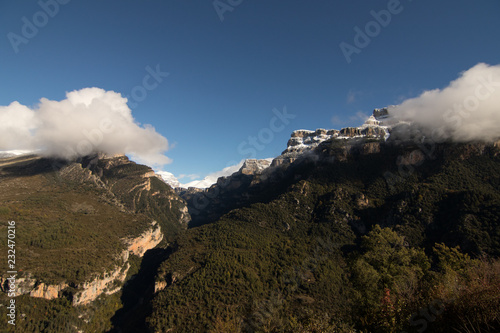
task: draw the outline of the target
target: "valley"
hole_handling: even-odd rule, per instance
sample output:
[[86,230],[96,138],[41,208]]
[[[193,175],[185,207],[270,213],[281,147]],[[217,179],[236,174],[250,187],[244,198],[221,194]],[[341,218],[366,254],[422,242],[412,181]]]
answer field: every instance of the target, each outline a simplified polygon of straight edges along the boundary
[[[405,132],[382,124],[374,117],[382,111],[377,110],[362,129],[294,131],[284,153],[273,160],[247,160],[239,171],[204,190],[171,188],[147,166],[136,164],[124,156],[98,154],[69,162],[30,156],[2,158],[0,212],[3,218],[16,220],[19,244],[17,288],[18,326],[26,331],[43,332],[370,332],[421,331],[438,332],[477,329],[491,331],[500,327],[499,299],[500,277],[500,153],[499,142],[438,143],[426,140],[417,127]],[[432,307],[435,311],[432,321],[421,314],[421,309]],[[8,291],[8,281],[2,277],[2,291]],[[431,154],[424,154],[422,147],[432,148]]]

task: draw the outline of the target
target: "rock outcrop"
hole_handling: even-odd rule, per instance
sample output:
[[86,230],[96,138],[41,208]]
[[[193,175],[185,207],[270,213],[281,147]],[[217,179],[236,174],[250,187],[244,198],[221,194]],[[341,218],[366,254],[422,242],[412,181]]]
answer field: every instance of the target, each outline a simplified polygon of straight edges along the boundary
[[127,273],[131,265],[127,262],[124,267],[118,267],[114,270],[108,273],[105,273],[102,278],[97,278],[91,281],[78,286],[81,291],[76,293],[73,297],[73,305],[75,306],[88,304],[98,298],[102,293],[112,294],[120,290],[121,286],[126,279]]
[[238,172],[245,175],[253,175],[262,173],[263,171],[271,165],[271,160],[267,159],[262,159],[260,160],[256,159],[247,159],[242,166]]
[[[16,277],[15,284],[15,290],[14,292],[16,296],[27,294],[31,292],[35,286],[37,281],[31,277],[31,274],[27,274],[26,276],[20,277]],[[0,277],[0,290],[5,293],[9,292],[9,288],[10,286],[9,282],[6,277]]]
[[[150,228],[137,237],[125,239],[124,242],[127,246],[126,250],[122,251],[117,260],[120,264],[115,267],[111,272],[106,272],[90,281],[76,285],[77,292],[73,294],[73,306],[88,304],[96,299],[104,293],[108,294],[112,294],[120,290],[127,276],[130,265],[128,261],[130,254],[142,257],[146,251],[155,247],[163,240],[163,234],[160,227],[156,221],[153,221]],[[64,290],[70,286],[65,282],[55,285],[51,285],[35,279],[29,274],[25,275],[27,276],[16,279],[16,296],[28,294],[32,297],[42,298],[50,300],[61,297]],[[0,278],[0,288],[3,292],[7,292],[9,287],[8,282],[6,278]]]
[[140,257],[142,257],[146,251],[155,247],[163,240],[163,234],[159,226],[156,221],[152,221],[151,228],[147,230],[138,237],[125,241],[128,245],[128,250],[130,253]]
[[287,148],[278,159],[278,161],[273,161],[273,166],[277,166],[286,163],[290,163],[294,161],[296,157],[306,152],[314,150],[322,143],[328,140],[337,139],[368,138],[382,139],[385,140],[389,137],[390,127],[383,124],[382,120],[388,116],[387,108],[382,109],[375,109],[372,116],[369,117],[361,127],[347,127],[340,130],[330,129],[331,130],[322,129],[318,129],[314,131],[306,130],[298,130],[293,132],[287,144]]
[[68,287],[68,284],[64,283],[56,285],[47,285],[44,283],[40,283],[38,286],[29,292],[30,297],[44,298],[49,300],[57,298],[61,296],[63,290]]

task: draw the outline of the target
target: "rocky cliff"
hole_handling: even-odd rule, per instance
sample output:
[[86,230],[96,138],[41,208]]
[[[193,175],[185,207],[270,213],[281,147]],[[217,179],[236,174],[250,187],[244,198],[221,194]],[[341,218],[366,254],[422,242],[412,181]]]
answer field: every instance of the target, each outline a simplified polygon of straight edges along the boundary
[[127,250],[132,254],[137,256],[142,257],[146,251],[155,247],[161,242],[164,236],[159,226],[155,220],[151,226],[151,228],[142,233],[140,236],[126,241],[128,246]]
[[[375,155],[379,156],[386,155],[388,159],[397,156],[396,166],[401,169],[406,167],[411,169],[429,159],[434,159],[433,153],[440,149],[443,155],[454,150],[445,145],[439,144],[424,136],[418,127],[405,123],[394,122],[389,116],[387,108],[374,110],[372,115],[360,127],[349,127],[338,130],[318,129],[314,131],[304,130],[297,130],[292,133],[286,148],[281,155],[273,159],[269,166],[268,161],[256,160],[247,160],[239,171],[228,177],[221,178],[211,187],[203,191],[179,191],[180,195],[186,200],[193,220],[192,226],[208,223],[217,219],[232,209],[247,206],[255,202],[272,199],[279,191],[281,186],[285,187],[303,176],[302,166],[311,163],[322,163],[347,162],[362,156]],[[460,146],[459,152],[452,152],[466,158],[472,154],[481,154],[491,148],[494,143],[483,143],[477,142]]]
[[[122,289],[128,278],[136,274],[147,251],[160,247],[166,247],[177,235],[185,230],[190,219],[186,203],[148,167],[131,162],[126,156],[97,154],[74,161],[53,160],[32,155],[0,157],[0,215],[7,220],[16,220],[16,230],[19,236],[16,240],[17,268],[19,272],[16,278],[16,295],[20,297],[31,297],[38,302],[56,302],[44,304],[48,309],[63,297],[80,310],[65,309],[69,313],[100,306],[96,299],[104,300]],[[6,293],[10,287],[5,274],[0,277],[0,301],[7,299]],[[1,263],[2,271],[6,273],[5,263]],[[20,313],[30,313],[25,309],[19,308]]]
[[281,157],[295,158],[299,155],[312,150],[319,146],[323,142],[334,139],[370,138],[376,139],[380,138],[386,140],[389,136],[391,128],[388,124],[384,124],[384,120],[388,117],[387,107],[383,109],[375,109],[370,117],[366,120],[362,126],[358,127],[347,127],[340,130],[330,129],[331,130],[322,129],[318,129],[314,131],[306,130],[298,130],[293,132],[287,144],[287,148],[283,152]]
[[[72,295],[73,305],[84,305],[93,301],[104,293],[109,295],[119,291],[127,276],[128,271],[130,267],[129,256],[134,255],[140,257],[144,255],[146,251],[154,248],[160,243],[163,238],[163,234],[157,222],[153,221],[148,229],[139,236],[134,238],[124,238],[123,243],[128,247],[117,257],[119,264],[113,270],[104,272],[98,276],[88,281],[74,285],[73,283],[74,294]],[[32,297],[43,298],[49,300],[62,297],[63,293],[70,285],[67,281],[54,285],[45,283],[35,278],[29,272],[25,277],[17,279],[16,286],[16,296],[28,294]],[[8,281],[4,278],[0,278],[0,286],[2,291],[7,293],[8,287]]]
[[[434,292],[442,297],[443,290],[453,297],[435,320],[444,326],[433,329],[429,321],[429,331],[444,332],[453,322],[452,317],[474,318],[475,309],[482,308],[480,322],[490,312],[490,325],[484,331],[498,331],[498,270],[486,270],[472,263],[471,257],[480,257],[482,262],[490,262],[485,255],[500,256],[500,177],[499,142],[437,143],[427,139],[414,128],[411,141],[391,134],[389,139],[364,137],[345,139],[330,138],[289,162],[270,167],[254,175],[235,174],[190,202],[199,206],[201,218],[192,219],[209,223],[201,228],[192,228],[178,241],[179,247],[160,267],[156,281],[152,313],[147,322],[153,332],[177,331],[196,332],[213,323],[230,326],[240,322],[241,331],[279,331],[288,324],[290,331],[366,331],[414,331],[414,319],[422,309],[433,307],[437,296],[428,294]],[[459,287],[462,271],[475,268],[483,272],[473,275],[473,289]],[[395,260],[392,254],[421,252],[414,262],[420,268],[408,274],[411,260]],[[399,320],[399,310],[409,313],[400,321],[406,325],[397,330],[385,322],[389,312],[394,320]],[[407,310],[404,305],[397,311],[386,311],[405,297],[412,300],[406,304],[426,300]],[[326,326],[339,318],[354,326]],[[392,274],[399,279],[391,288],[384,279]],[[366,305],[373,294],[373,313],[360,308]],[[222,308],[228,309],[227,315],[208,317]],[[307,138],[312,132],[299,131],[293,137]],[[310,326],[297,328],[297,318]],[[192,309],[207,316],[192,317]],[[377,312],[381,319],[375,323],[372,319]],[[495,279],[483,279],[490,274],[497,274]],[[435,284],[440,275],[444,284]],[[239,304],[229,309],[226,304]],[[312,137],[322,136],[323,130]],[[378,246],[380,251],[370,252]],[[484,288],[480,294],[476,288]]]

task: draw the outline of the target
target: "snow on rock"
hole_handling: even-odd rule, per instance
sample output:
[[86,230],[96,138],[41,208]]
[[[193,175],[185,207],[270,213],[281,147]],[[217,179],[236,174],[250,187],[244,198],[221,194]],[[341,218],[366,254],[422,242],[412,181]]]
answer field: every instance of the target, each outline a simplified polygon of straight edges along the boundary
[[271,165],[272,161],[272,158],[268,159],[260,159],[262,160],[254,159],[247,159],[242,166],[238,172],[238,173],[248,175],[260,174]]
[[165,171],[156,171],[156,175],[159,176],[160,176],[161,180],[162,180],[173,188],[181,187],[181,184],[177,178],[172,173]]
[[35,152],[36,151],[26,150],[7,150],[3,151],[0,151],[0,158],[5,158],[21,156],[25,155],[34,154]]
[[374,109],[373,114],[359,127],[348,127],[340,130],[330,129],[317,129],[313,131],[302,129],[293,132],[287,144],[287,148],[281,155],[274,159],[264,159],[260,160],[252,159],[248,159],[217,172],[207,175],[204,179],[196,180],[183,184],[170,172],[160,171],[155,172],[168,184],[175,188],[207,189],[217,182],[220,177],[227,177],[237,172],[241,174],[256,174],[261,173],[270,166],[274,167],[281,164],[285,160],[291,162],[304,152],[311,151],[325,141],[332,139],[374,138],[380,138],[387,140],[389,136],[392,124],[389,115],[388,108]]
[[322,142],[332,139],[347,139],[367,137],[378,138],[383,138],[386,140],[389,136],[391,126],[385,123],[388,116],[387,108],[375,109],[372,116],[367,119],[364,124],[358,127],[349,127],[338,130],[332,129],[328,130],[324,129],[318,129],[314,131],[301,129],[293,132],[288,142],[286,150],[281,154],[287,156],[293,156],[301,154],[306,151],[310,151],[317,147]]

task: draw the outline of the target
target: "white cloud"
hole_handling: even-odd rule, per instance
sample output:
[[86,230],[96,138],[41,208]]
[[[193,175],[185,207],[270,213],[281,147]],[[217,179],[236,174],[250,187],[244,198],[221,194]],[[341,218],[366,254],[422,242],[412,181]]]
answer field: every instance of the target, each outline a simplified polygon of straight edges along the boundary
[[26,149],[31,150],[37,150],[41,155],[71,159],[99,151],[111,154],[122,153],[127,154],[141,162],[152,165],[161,165],[169,163],[170,159],[163,154],[168,150],[168,140],[155,131],[154,127],[147,125],[142,126],[135,121],[127,104],[127,100],[118,93],[97,88],[87,88],[66,93],[66,99],[59,101],[55,101],[42,98],[37,106],[32,109],[15,101],[7,106],[0,106],[0,150]]
[[185,184],[182,184],[182,187],[186,188],[190,187],[203,188],[207,188],[216,183],[219,177],[226,177],[231,175],[239,170],[242,166],[246,159],[244,159],[237,163],[238,164],[231,165],[222,169],[222,170],[211,173],[206,176],[201,180],[195,180]]
[[333,115],[335,116],[332,116],[330,120],[333,125],[342,125],[344,124],[344,120],[343,122],[342,119],[337,115]]
[[357,98],[361,93],[353,90],[349,90],[349,91],[346,98],[346,102],[347,104],[351,104],[355,102]]
[[359,111],[353,116],[352,116],[349,118],[351,122],[356,122],[360,121],[362,122],[366,121],[369,117],[369,115],[361,111]]
[[391,115],[400,121],[409,121],[420,125],[423,129],[425,134],[436,139],[451,139],[457,141],[483,140],[490,141],[500,137],[500,65],[492,66],[480,63],[468,70],[461,73],[459,77],[443,89],[436,89],[424,92],[418,97],[407,100],[397,106],[389,108]]
[[180,179],[189,178],[190,180],[194,180],[200,177],[200,175],[198,174],[181,174],[176,178]]
[[[226,177],[231,175],[239,170],[242,166],[245,161],[244,159],[239,162],[231,165],[220,170],[209,174],[202,179],[194,179],[199,177],[199,175],[193,174],[190,175],[182,174],[175,178],[173,174],[165,171],[157,171],[157,173],[169,179],[169,183],[180,187],[187,188],[191,187],[200,188],[207,188],[216,183],[219,177]],[[178,181],[178,179],[182,179],[185,178],[190,178],[192,181],[183,184]]]
[[180,187],[181,185],[181,184],[178,180],[172,173],[165,171],[155,171],[155,173],[161,177],[165,182],[175,188],[176,187]]

